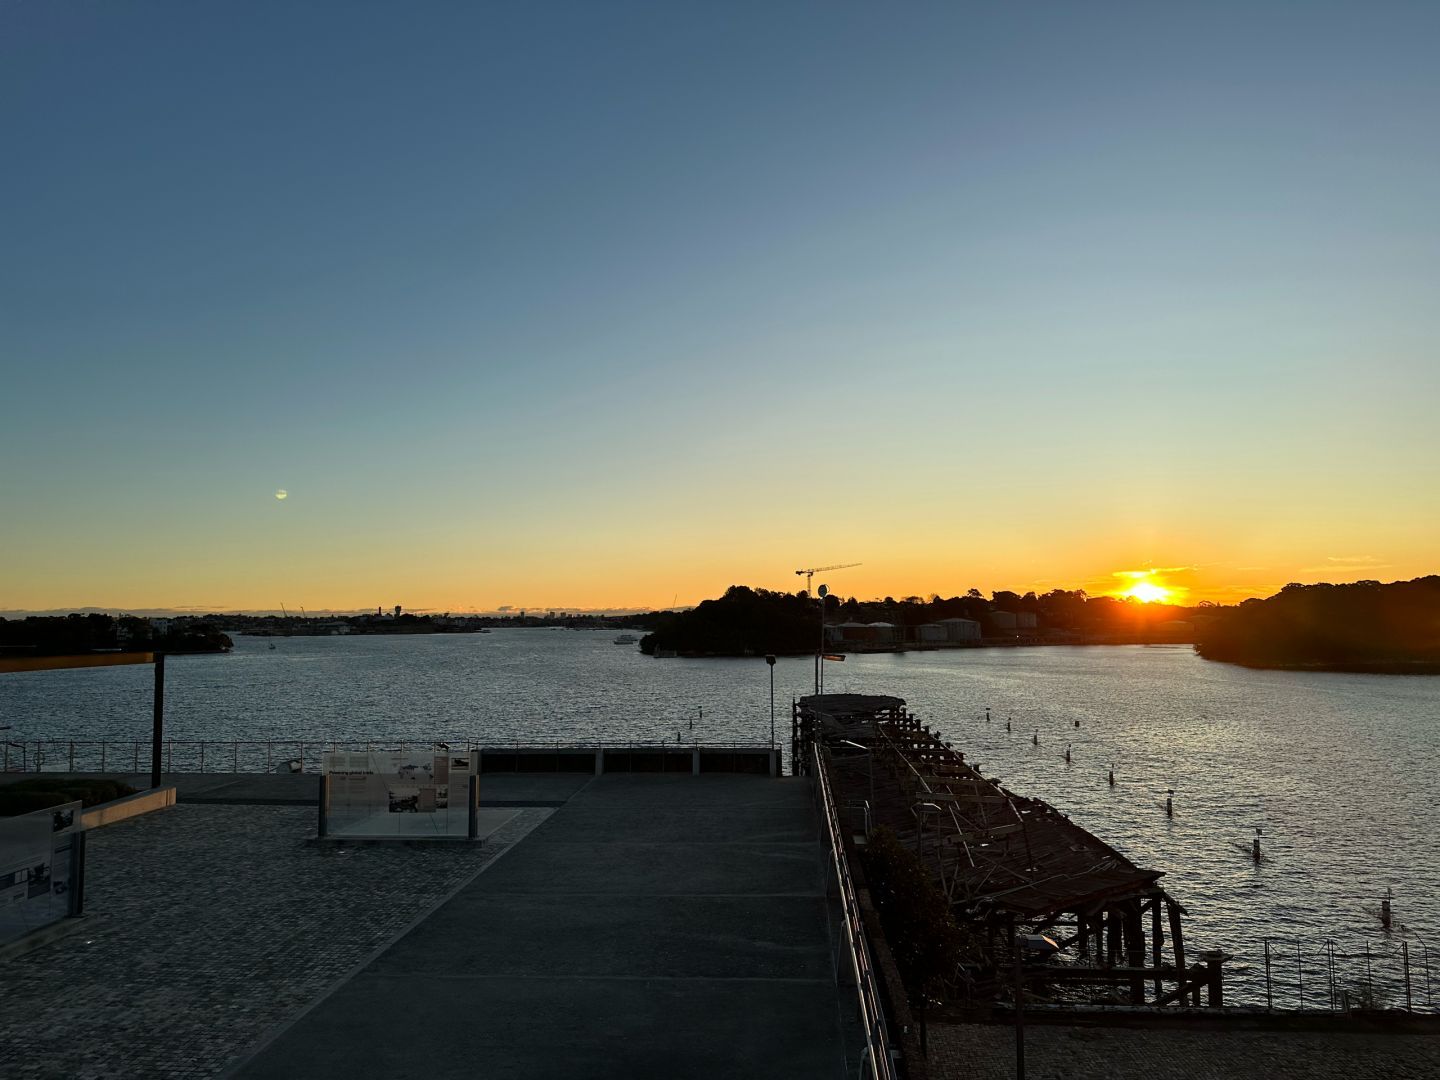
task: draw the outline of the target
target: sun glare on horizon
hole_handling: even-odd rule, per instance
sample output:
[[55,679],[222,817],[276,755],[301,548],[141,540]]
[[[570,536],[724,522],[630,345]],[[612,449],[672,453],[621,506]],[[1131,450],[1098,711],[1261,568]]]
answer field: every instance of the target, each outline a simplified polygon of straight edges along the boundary
[[1150,581],[1142,581],[1135,584],[1121,594],[1123,597],[1135,599],[1143,603],[1167,602],[1171,597],[1172,590]]

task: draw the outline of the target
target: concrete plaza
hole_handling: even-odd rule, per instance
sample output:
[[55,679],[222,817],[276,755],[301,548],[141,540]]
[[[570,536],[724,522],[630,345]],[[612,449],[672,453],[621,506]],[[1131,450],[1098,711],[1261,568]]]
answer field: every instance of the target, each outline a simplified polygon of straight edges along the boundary
[[87,914],[63,937],[0,962],[0,1044],[9,1048],[0,1071],[8,1080],[80,1080],[128,1077],[386,1077],[843,1076],[849,1000],[834,984],[823,870],[808,782],[745,775],[525,774],[483,778],[481,801],[498,830],[481,845],[314,845],[313,776],[166,777],[181,789],[177,806],[97,830],[88,839]]

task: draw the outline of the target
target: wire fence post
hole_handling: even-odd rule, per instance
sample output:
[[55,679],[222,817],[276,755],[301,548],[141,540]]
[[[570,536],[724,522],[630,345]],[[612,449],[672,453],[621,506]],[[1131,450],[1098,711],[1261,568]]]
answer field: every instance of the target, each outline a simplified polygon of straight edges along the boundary
[[106,752],[107,744],[105,740],[101,740],[101,750],[100,771],[103,773],[106,769]]
[[1303,976],[1303,965],[1300,944],[1297,938],[1295,944],[1296,949],[1299,1003],[1299,1010],[1304,1012],[1305,1002]]
[[1422,957],[1424,965],[1426,989],[1426,998],[1427,1008],[1433,1008],[1433,1003],[1431,995],[1431,988],[1430,967],[1428,957],[1428,945],[1422,942]]
[[205,741],[201,739],[199,746],[199,771],[203,774],[205,771]]
[[133,756],[132,771],[138,774],[139,746],[139,740],[132,740],[133,746]]
[[1376,1002],[1374,996],[1371,968],[1371,958],[1368,940],[1365,944],[1365,961],[1366,979],[1367,1007],[1372,1008],[1376,1008]]
[[1272,975],[1271,970],[1271,955],[1268,937],[1263,939],[1266,993],[1267,1005],[1267,1010],[1273,1011]]
[[69,740],[69,745],[68,772],[74,773],[74,765],[75,745],[73,740]]
[[1434,1009],[1434,1003],[1430,998],[1430,947],[1423,942],[1420,942],[1420,958],[1426,966],[1426,1008]]
[[1336,1011],[1337,1001],[1334,962],[1334,950],[1335,944],[1334,939],[1325,941],[1330,1003],[1330,1008],[1332,1012]]
[[232,771],[238,774],[238,740],[235,740],[233,744],[232,755]]
[[1410,965],[1408,951],[1408,942],[1402,941],[1402,962],[1403,966],[1407,1012],[1414,1012],[1413,1005]]

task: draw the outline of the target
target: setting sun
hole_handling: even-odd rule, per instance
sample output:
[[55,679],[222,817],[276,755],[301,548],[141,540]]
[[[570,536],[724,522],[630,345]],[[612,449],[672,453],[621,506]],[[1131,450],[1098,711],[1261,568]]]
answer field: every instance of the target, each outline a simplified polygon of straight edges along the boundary
[[1123,593],[1122,596],[1135,599],[1144,603],[1164,602],[1169,600],[1171,596],[1171,590],[1150,581],[1143,581],[1137,583]]

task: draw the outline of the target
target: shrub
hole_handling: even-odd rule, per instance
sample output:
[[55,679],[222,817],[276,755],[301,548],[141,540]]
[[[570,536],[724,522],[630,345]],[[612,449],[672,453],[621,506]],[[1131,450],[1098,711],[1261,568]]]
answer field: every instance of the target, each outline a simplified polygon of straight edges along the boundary
[[931,877],[919,858],[899,841],[891,830],[882,826],[874,831],[866,848],[864,858],[866,874],[893,953],[907,986],[914,992],[924,985],[932,991],[955,979],[961,967],[974,952],[970,935],[955,922],[944,894]]
[[50,777],[41,776],[0,786],[0,816],[13,816],[78,800],[87,808],[135,793],[136,789],[116,781],[96,778]]

